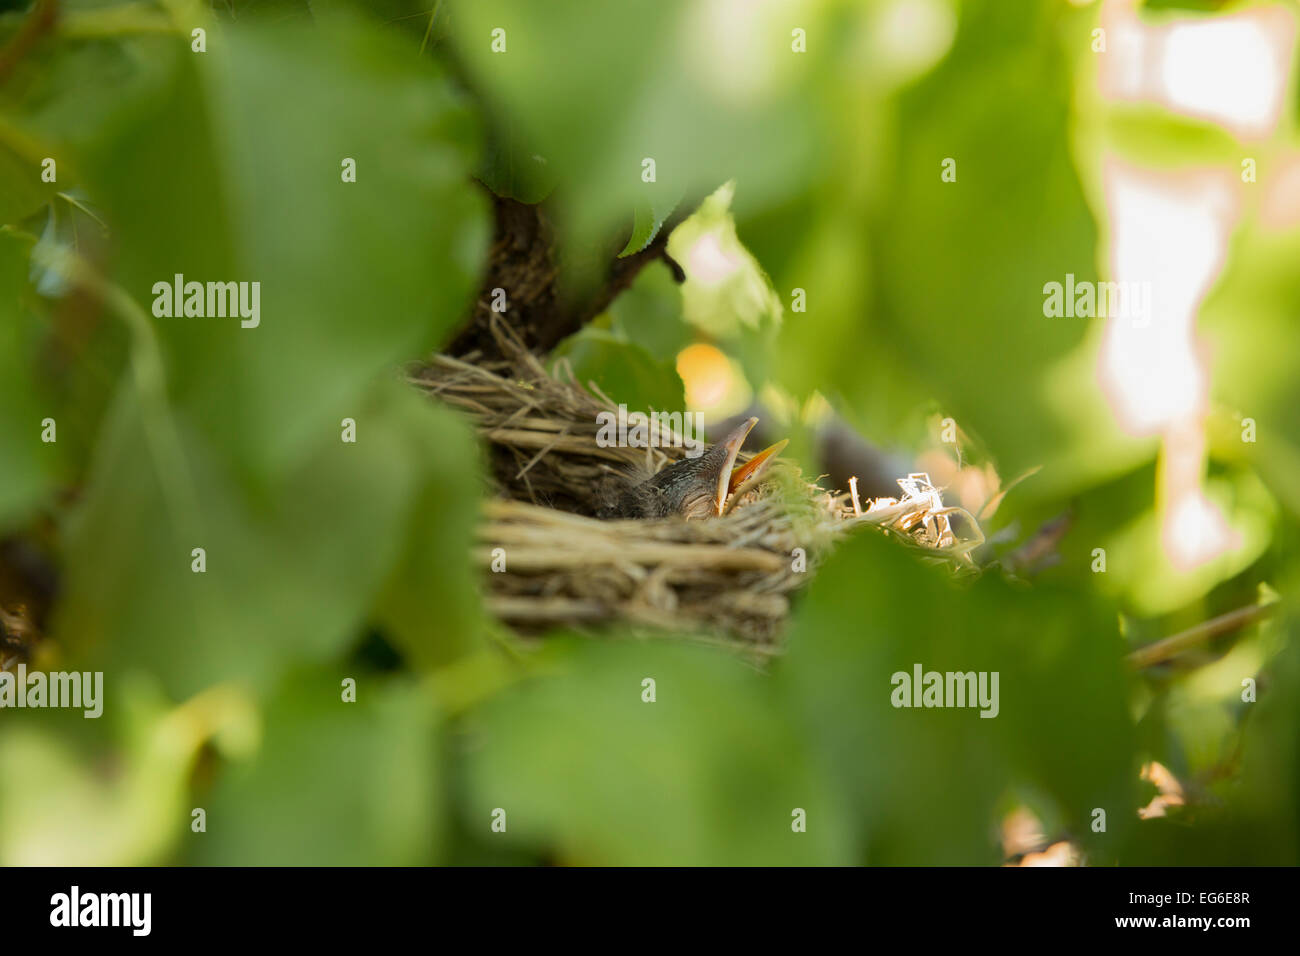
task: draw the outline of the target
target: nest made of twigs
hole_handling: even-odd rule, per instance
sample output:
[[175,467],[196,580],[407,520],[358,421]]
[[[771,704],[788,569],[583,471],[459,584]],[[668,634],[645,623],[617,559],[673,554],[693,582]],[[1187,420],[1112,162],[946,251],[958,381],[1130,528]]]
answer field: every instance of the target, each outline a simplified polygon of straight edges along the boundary
[[[617,621],[743,642],[756,649],[773,647],[788,616],[791,594],[806,583],[837,537],[862,524],[883,528],[944,561],[969,566],[969,552],[983,540],[973,519],[960,509],[944,508],[940,496],[923,474],[901,480],[902,496],[861,505],[854,491],[832,493],[803,478],[791,462],[780,460],[759,480],[738,488],[722,516],[705,520],[601,520],[592,516],[598,502],[612,500],[623,487],[686,455],[680,437],[669,433],[660,448],[604,447],[597,443],[598,415],[618,407],[593,384],[582,387],[562,361],[553,375],[498,321],[491,326],[506,359],[478,362],[472,354],[460,359],[439,355],[411,372],[410,381],[469,416],[486,442],[495,496],[484,508],[476,559],[485,571],[486,604],[497,617],[524,633],[562,625],[588,627]],[[951,520],[960,511],[975,531],[957,534]]]

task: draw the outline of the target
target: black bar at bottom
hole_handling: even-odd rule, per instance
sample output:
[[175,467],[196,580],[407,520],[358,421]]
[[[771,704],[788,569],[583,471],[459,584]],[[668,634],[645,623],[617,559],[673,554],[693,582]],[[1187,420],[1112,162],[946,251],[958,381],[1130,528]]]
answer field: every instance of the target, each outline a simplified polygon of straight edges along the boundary
[[547,946],[612,929],[628,940],[646,932],[664,941],[666,932],[726,937],[730,944],[779,926],[820,938],[837,929],[861,940],[889,938],[900,933],[926,942],[1108,937],[1181,942],[1193,935],[1228,942],[1259,931],[1283,932],[1289,921],[1283,912],[1295,874],[1283,869],[1072,869],[1060,870],[937,868],[700,872],[686,869],[609,871],[542,869],[166,869],[12,868],[0,871],[0,917],[6,942],[76,936],[79,942],[155,940],[213,943],[276,940],[337,945],[419,933],[436,945],[451,928],[495,943],[511,929],[537,938],[560,932]]

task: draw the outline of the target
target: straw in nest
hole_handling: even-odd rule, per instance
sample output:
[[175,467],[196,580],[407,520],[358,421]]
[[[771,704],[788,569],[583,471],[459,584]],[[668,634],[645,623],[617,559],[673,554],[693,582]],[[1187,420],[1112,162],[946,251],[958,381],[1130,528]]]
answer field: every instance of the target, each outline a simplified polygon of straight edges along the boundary
[[[862,504],[853,489],[833,494],[804,479],[792,464],[781,459],[760,480],[742,485],[728,501],[723,516],[707,520],[600,520],[591,516],[594,502],[612,500],[633,477],[651,474],[685,455],[681,437],[669,434],[663,448],[603,447],[597,444],[598,414],[617,408],[592,382],[584,389],[561,362],[553,375],[498,322],[491,326],[506,359],[476,363],[472,354],[462,359],[441,355],[412,372],[410,381],[465,413],[486,441],[496,497],[485,505],[475,558],[485,570],[488,609],[516,629],[527,634],[560,625],[585,628],[617,621],[743,643],[755,650],[773,649],[789,613],[791,593],[805,584],[836,538],[864,523],[888,531],[929,554],[962,567],[971,567],[970,551],[984,540],[973,518],[961,509],[947,508],[925,474],[900,479],[901,496]],[[955,531],[953,519],[961,517],[967,530]]]

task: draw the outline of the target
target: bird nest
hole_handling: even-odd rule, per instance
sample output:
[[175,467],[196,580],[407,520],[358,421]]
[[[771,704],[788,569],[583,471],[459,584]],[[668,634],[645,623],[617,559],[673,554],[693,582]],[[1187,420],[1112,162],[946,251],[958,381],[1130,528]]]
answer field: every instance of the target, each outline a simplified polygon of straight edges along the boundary
[[759,653],[776,649],[794,591],[805,585],[840,535],[869,524],[955,567],[972,568],[970,553],[983,539],[973,518],[960,509],[947,508],[924,474],[902,479],[900,497],[859,503],[855,489],[832,493],[805,479],[791,462],[781,458],[757,480],[746,481],[731,495],[721,516],[704,520],[664,519],[604,520],[594,517],[599,501],[609,501],[632,482],[686,456],[680,434],[661,433],[659,447],[608,447],[598,441],[598,414],[618,409],[592,382],[583,387],[563,360],[550,372],[498,322],[492,328],[505,359],[439,356],[411,371],[409,381],[470,417],[487,446],[494,496],[484,505],[475,558],[484,570],[486,604],[492,613],[517,631],[534,634],[556,626],[591,628],[614,622],[743,645]]

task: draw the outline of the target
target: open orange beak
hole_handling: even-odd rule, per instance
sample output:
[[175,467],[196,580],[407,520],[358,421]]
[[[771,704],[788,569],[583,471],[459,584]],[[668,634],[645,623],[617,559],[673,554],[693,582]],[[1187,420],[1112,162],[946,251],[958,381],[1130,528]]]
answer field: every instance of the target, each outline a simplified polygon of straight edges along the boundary
[[772,461],[788,444],[788,438],[782,440],[757,453],[747,462],[735,468],[730,475],[728,492],[733,493],[748,479],[758,477],[765,471]]
[[759,452],[748,461],[737,467],[735,461],[747,436],[759,419],[751,417],[739,425],[723,439],[722,444],[726,450],[725,464],[719,475],[716,496],[717,515],[722,516],[727,498],[747,480],[761,475],[780,452],[788,444],[788,440],[783,440]]

